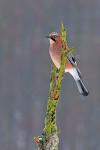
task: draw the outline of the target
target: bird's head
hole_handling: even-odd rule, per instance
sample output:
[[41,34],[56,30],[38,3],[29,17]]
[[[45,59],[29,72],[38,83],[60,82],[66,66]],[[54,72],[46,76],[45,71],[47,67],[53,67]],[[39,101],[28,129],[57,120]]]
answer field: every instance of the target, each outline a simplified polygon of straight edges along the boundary
[[47,36],[45,37],[48,38],[50,42],[50,46],[55,45],[61,45],[62,41],[61,33],[53,32],[51,33]]

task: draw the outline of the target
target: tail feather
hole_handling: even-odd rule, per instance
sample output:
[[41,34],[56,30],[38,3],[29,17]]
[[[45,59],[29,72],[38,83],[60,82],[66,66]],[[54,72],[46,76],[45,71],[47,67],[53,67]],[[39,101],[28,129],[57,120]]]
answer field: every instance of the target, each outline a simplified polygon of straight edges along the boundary
[[70,73],[72,75],[76,82],[76,84],[80,94],[84,96],[88,96],[89,92],[88,90],[85,86],[82,80],[81,74],[80,74],[79,70],[76,69],[78,68],[71,68],[73,69],[65,70],[65,71]]
[[85,86],[82,80],[81,79],[79,80],[75,80],[80,94],[84,96],[88,96],[89,92]]

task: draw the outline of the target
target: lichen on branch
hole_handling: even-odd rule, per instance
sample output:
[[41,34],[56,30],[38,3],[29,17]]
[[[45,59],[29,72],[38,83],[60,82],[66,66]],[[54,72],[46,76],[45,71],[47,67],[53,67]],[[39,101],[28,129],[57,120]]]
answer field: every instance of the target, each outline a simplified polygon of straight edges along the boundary
[[59,101],[60,90],[61,88],[61,84],[63,77],[65,71],[66,57],[72,53],[74,49],[73,48],[69,49],[66,45],[67,34],[63,24],[62,22],[61,27],[61,33],[63,44],[61,51],[61,63],[59,71],[53,63],[52,64],[51,72],[50,83],[50,87],[48,99],[47,109],[45,119],[44,127],[43,131],[42,136],[36,137],[34,139],[35,143],[38,145],[38,149],[41,150],[58,150],[59,138],[58,134],[58,130],[56,122],[56,111],[57,105]]

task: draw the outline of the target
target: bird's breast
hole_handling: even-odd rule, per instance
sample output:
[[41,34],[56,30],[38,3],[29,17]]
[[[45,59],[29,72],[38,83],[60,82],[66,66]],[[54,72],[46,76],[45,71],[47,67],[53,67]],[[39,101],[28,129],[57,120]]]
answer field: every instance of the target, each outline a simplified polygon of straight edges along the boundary
[[[54,48],[56,49],[52,48],[50,48],[49,50],[50,56],[53,62],[58,69],[60,68],[61,56],[61,50],[59,49]],[[67,58],[66,59],[66,67],[64,68],[69,69],[71,69],[73,67],[71,63],[69,62]]]
[[61,54],[61,50],[59,49],[54,48],[50,48],[49,50],[50,56],[53,62],[58,69],[60,68]]

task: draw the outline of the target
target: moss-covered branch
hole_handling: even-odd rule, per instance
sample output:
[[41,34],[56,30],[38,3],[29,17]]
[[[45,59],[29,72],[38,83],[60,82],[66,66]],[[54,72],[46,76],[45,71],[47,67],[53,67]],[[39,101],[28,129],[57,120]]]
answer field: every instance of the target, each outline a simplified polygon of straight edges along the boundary
[[72,53],[73,49],[68,49],[66,46],[66,31],[63,24],[61,24],[61,32],[63,43],[63,47],[61,51],[61,63],[59,71],[55,66],[56,65],[52,64],[51,74],[50,83],[50,89],[48,99],[47,110],[45,118],[45,126],[43,130],[42,136],[36,137],[35,136],[34,140],[38,146],[38,149],[41,150],[58,150],[59,139],[58,135],[58,131],[56,121],[56,108],[59,101],[60,90],[61,88],[61,83],[62,81],[65,68],[66,61],[66,57],[71,53]]

